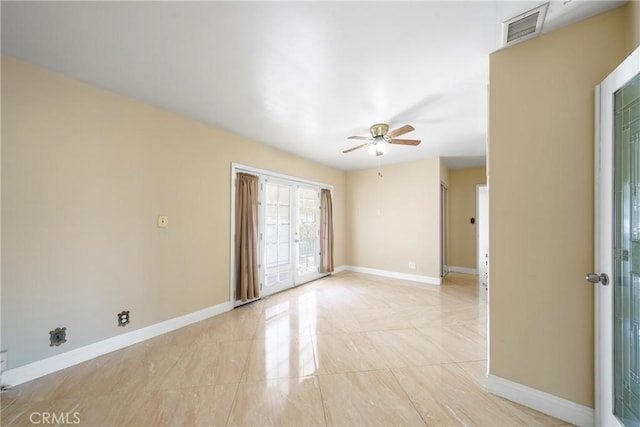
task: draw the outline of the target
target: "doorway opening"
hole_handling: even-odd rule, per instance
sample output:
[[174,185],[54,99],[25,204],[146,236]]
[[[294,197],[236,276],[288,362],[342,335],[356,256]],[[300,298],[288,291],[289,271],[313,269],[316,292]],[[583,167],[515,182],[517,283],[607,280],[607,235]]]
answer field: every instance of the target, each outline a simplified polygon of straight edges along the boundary
[[440,237],[441,235],[440,244],[440,277],[443,279],[448,272],[448,258],[447,254],[448,248],[447,242],[448,236],[448,229],[447,231],[448,224],[447,220],[448,212],[447,206],[448,202],[447,195],[448,188],[441,182],[440,189],[440,205],[441,209],[440,216]]
[[[333,190],[332,186],[237,164],[232,164],[232,210],[235,206],[235,183],[237,172],[248,173],[258,177],[258,234],[257,243],[259,296],[253,300],[239,301],[236,293],[235,238],[231,239],[231,283],[230,296],[235,307],[255,300],[305,283],[325,276],[329,273],[320,273],[320,213],[321,209],[320,194],[323,189]],[[231,220],[232,236],[235,230],[235,215],[232,211]]]

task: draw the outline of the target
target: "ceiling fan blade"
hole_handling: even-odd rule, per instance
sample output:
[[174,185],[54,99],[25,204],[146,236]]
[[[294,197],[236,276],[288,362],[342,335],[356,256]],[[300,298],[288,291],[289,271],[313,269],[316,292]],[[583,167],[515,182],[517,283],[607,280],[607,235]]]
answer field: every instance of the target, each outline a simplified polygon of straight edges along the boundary
[[346,139],[364,140],[371,140],[371,137],[359,136],[351,136]]
[[389,142],[392,144],[405,145],[411,145],[415,146],[420,144],[421,140],[401,139],[393,139]]
[[411,125],[405,125],[403,126],[387,133],[387,137],[393,138],[412,131],[415,130]]
[[348,153],[350,152],[366,146],[370,144],[369,143],[365,143],[355,147],[353,147],[344,151],[343,150],[343,154]]

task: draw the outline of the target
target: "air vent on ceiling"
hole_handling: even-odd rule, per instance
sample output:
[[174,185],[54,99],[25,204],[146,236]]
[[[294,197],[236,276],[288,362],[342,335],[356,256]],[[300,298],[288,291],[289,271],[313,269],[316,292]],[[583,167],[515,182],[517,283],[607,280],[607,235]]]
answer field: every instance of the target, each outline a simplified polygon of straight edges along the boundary
[[548,3],[546,3],[508,20],[503,23],[503,46],[507,46],[531,38],[540,34],[542,30],[543,23],[548,7]]

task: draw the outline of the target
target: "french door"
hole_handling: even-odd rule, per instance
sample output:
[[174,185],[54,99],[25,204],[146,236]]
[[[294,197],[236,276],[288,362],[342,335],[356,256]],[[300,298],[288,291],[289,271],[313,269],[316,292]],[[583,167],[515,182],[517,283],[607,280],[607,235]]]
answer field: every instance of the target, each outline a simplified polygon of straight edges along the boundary
[[260,245],[259,254],[260,260],[259,264],[261,288],[260,294],[264,296],[278,292],[320,277],[319,268],[319,257],[320,187],[282,178],[263,176],[260,181],[259,239]]
[[596,88],[596,118],[595,177],[595,263],[596,273],[588,274],[587,279],[597,284],[595,290],[596,394],[596,424],[605,426],[626,425],[638,425],[640,421],[640,50],[637,50]]

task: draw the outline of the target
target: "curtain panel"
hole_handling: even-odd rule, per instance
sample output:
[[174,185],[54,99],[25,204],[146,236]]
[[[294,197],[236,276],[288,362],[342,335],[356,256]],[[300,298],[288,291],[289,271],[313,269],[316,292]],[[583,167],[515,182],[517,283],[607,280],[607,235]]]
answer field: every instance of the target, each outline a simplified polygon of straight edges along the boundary
[[245,301],[258,298],[259,294],[258,249],[258,176],[243,173],[237,173],[236,188],[235,225],[236,229],[235,246],[236,281],[236,298]]
[[331,192],[329,189],[322,189],[320,196],[321,223],[320,224],[320,273],[330,273],[334,272],[333,254],[334,239],[333,230],[332,201]]

